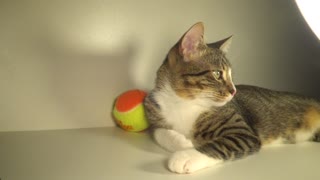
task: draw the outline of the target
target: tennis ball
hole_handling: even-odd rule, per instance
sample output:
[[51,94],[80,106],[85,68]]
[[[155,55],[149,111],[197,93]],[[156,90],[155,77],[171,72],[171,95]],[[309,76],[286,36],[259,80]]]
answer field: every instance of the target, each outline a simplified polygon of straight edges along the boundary
[[115,118],[116,123],[123,129],[127,131],[137,132],[142,131],[148,128],[149,125],[145,115],[143,101],[147,93],[143,91],[139,90],[130,90],[123,93],[117,97],[113,110],[113,114]]

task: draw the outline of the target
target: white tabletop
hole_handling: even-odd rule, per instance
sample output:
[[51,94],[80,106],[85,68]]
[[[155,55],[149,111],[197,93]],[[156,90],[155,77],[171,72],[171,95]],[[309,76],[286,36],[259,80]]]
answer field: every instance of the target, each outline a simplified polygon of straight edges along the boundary
[[263,149],[260,153],[245,159],[224,164],[219,167],[206,169],[190,175],[179,175],[169,172],[166,167],[166,162],[169,154],[155,144],[147,133],[129,133],[115,127],[108,128],[95,128],[71,130],[38,131],[24,132],[4,132],[0,133],[0,180],[100,180],[127,179],[134,180],[181,179],[185,180],[192,179],[207,180],[205,179],[226,180],[246,180],[251,179],[268,180],[283,179],[298,180],[320,179],[319,165],[320,161],[320,143],[307,143],[296,145],[288,145],[280,147],[272,147]]

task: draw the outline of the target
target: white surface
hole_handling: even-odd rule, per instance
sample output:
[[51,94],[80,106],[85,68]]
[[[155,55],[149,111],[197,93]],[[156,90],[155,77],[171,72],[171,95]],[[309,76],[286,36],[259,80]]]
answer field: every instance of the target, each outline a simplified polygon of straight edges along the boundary
[[320,88],[314,77],[320,77],[320,60],[319,42],[306,24],[294,1],[270,0],[266,1],[246,0],[237,1],[231,0],[200,0],[194,1],[174,0],[160,0],[156,1],[142,0],[131,1],[127,0],[58,0],[52,1],[30,0],[26,1],[14,0],[0,0],[0,131],[34,130],[113,126],[112,121],[108,121],[113,100],[120,93],[131,88],[152,88],[156,70],[162,62],[169,48],[174,45],[186,30],[197,21],[203,21],[205,25],[205,37],[210,42],[234,35],[229,55],[234,68],[235,83],[246,83],[280,90],[293,91],[319,96]]
[[169,172],[166,167],[168,153],[164,151],[154,143],[146,133],[131,133],[125,132],[118,128],[109,127],[111,128],[97,128],[73,130],[40,131],[34,132],[4,132],[0,133],[0,176],[1,180],[86,180],[113,180],[122,179],[139,180],[143,179],[154,180],[177,180],[181,179],[186,180],[192,179],[203,180],[215,179],[222,180],[246,180],[250,179],[269,180],[283,180],[320,179],[319,167],[320,157],[320,143],[308,143],[296,145],[288,145],[281,147],[272,147],[264,149],[259,153],[248,158],[225,164],[217,168],[210,168],[191,175],[179,175]]

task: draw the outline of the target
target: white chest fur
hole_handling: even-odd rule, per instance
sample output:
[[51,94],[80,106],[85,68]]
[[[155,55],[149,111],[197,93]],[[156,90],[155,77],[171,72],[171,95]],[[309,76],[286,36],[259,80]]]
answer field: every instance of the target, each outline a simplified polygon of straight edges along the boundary
[[161,114],[167,123],[176,131],[188,137],[189,137],[190,133],[195,122],[201,113],[207,110],[210,106],[210,102],[205,99],[196,99],[190,100],[182,98],[178,96],[174,92],[171,87],[167,86],[164,90],[155,93],[155,98],[157,102],[161,108]]

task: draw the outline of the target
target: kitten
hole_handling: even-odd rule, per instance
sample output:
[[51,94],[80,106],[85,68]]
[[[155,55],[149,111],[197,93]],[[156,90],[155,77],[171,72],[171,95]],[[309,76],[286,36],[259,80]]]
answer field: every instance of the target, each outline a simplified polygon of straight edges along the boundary
[[152,127],[154,139],[162,147],[173,153],[168,162],[168,167],[172,172],[181,173],[189,173],[227,161],[245,157],[259,151],[262,146],[274,143],[295,143],[305,141],[320,141],[320,101],[290,93],[273,91],[258,87],[242,85],[234,86],[231,75],[231,65],[225,55],[231,43],[231,37],[211,44],[206,44],[203,38],[204,28],[202,23],[197,23],[190,28],[170,51],[157,73],[156,84],[153,90],[149,93],[144,102],[146,114]]

